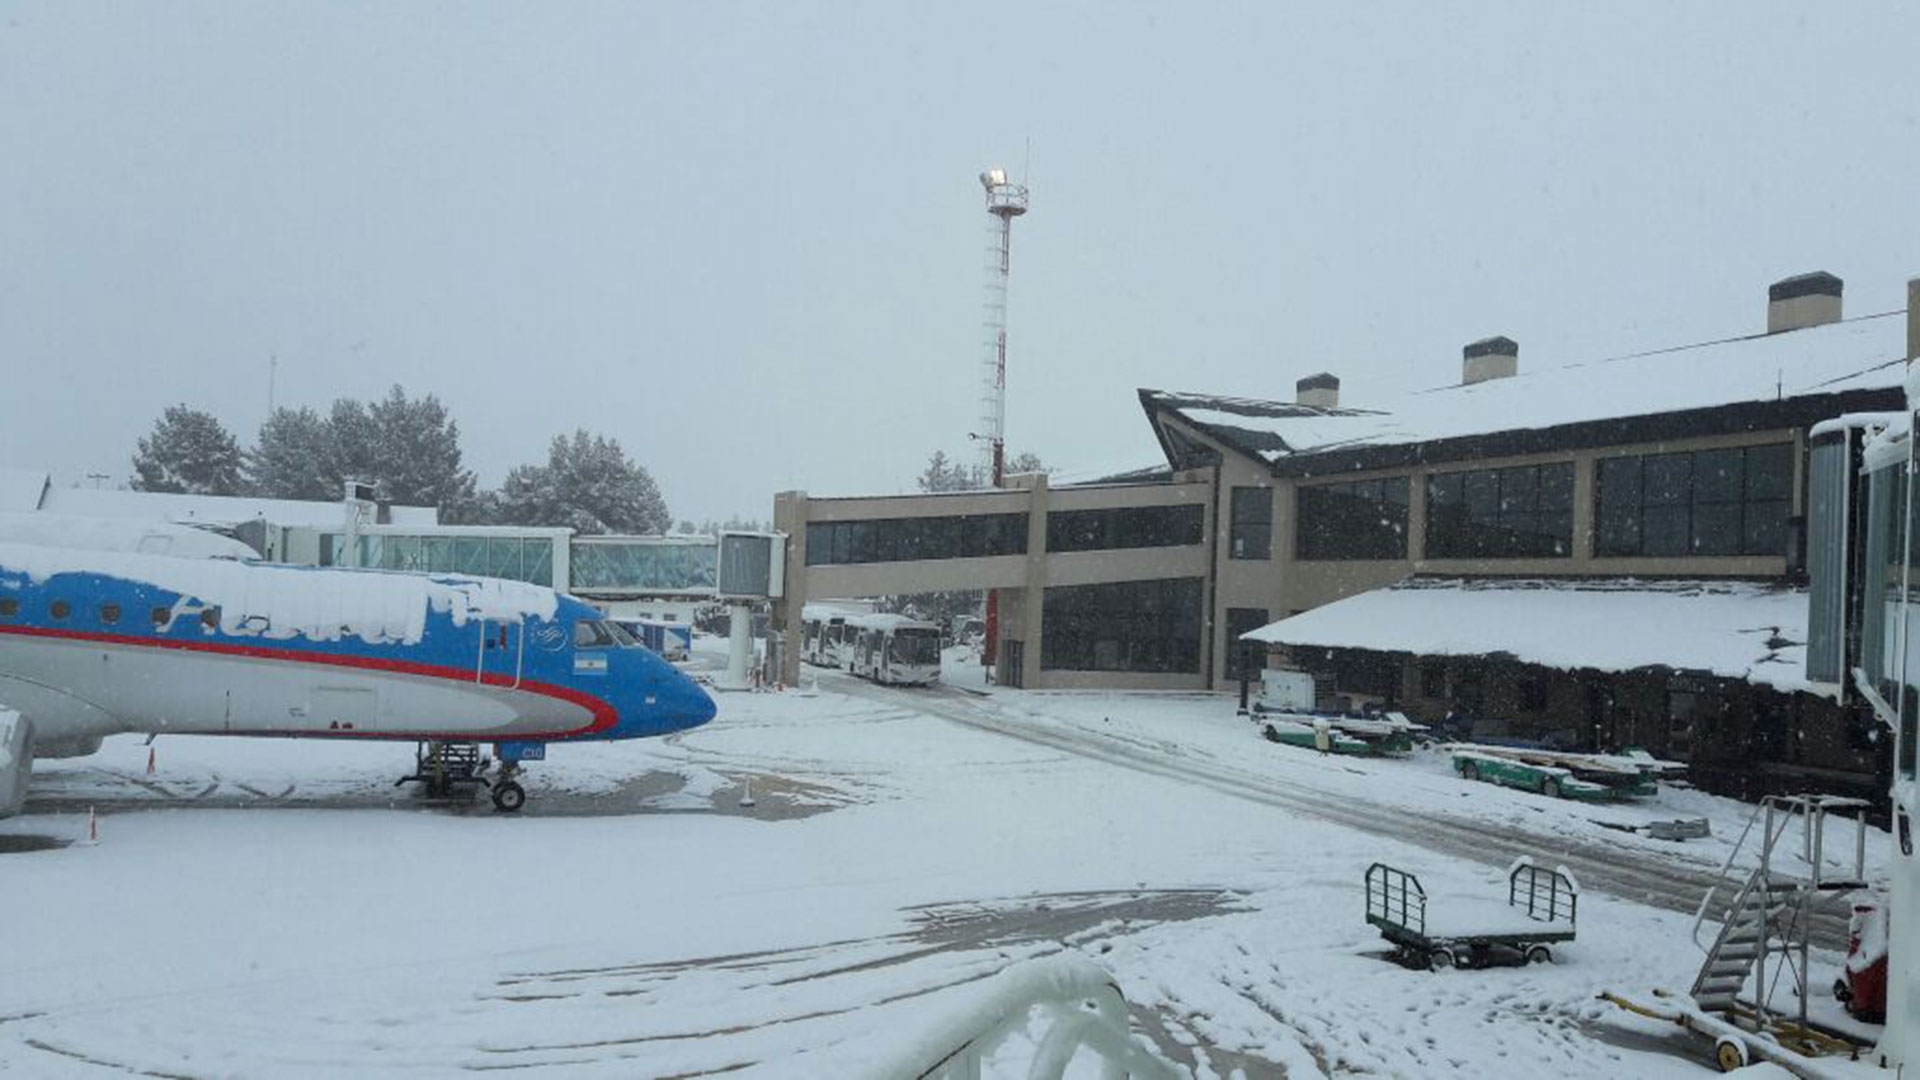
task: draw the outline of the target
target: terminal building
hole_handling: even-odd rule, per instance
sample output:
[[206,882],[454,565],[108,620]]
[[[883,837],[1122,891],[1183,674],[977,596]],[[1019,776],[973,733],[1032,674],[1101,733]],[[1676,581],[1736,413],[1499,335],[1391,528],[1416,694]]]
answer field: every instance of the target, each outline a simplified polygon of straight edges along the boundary
[[[775,497],[775,527],[789,534],[786,598],[775,611],[795,659],[805,600],[965,589],[1001,589],[1000,683],[1035,688],[1225,689],[1266,663],[1311,669],[1330,704],[1387,703],[1425,717],[1455,709],[1481,715],[1497,733],[1589,744],[1630,743],[1688,759],[1765,737],[1804,747],[1803,728],[1819,728],[1825,743],[1802,770],[1842,778],[1874,770],[1876,749],[1794,677],[1805,636],[1804,572],[1808,429],[1837,415],[1900,409],[1904,358],[1920,350],[1920,324],[1901,311],[1846,317],[1841,279],[1817,272],[1783,280],[1768,289],[1765,324],[1748,335],[1581,363],[1523,364],[1517,342],[1496,336],[1465,345],[1458,367],[1409,379],[1436,388],[1377,401],[1345,402],[1331,372],[1298,379],[1291,401],[1145,389],[1138,396],[1166,469],[1101,483],[1052,485],[1043,477],[1017,477],[1008,491],[823,499],[792,491]],[[1646,636],[1690,592],[1715,598],[1702,630],[1657,658],[1608,645]],[[1576,655],[1544,652],[1534,622],[1551,612]],[[1449,613],[1471,613],[1479,624],[1451,630]],[[1350,618],[1339,605],[1365,600],[1368,610]]]

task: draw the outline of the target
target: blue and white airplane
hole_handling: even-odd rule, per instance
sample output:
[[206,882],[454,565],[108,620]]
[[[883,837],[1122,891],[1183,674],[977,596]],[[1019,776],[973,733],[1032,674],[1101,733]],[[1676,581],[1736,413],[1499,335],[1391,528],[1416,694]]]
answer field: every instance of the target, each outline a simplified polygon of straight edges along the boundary
[[705,723],[715,715],[715,703],[697,684],[583,603],[539,586],[470,577],[302,567],[109,551],[85,551],[0,541],[0,711],[0,743],[0,818],[20,811],[35,758],[90,755],[108,734],[163,733],[411,740],[434,748],[421,761],[461,761],[438,750],[492,743],[501,768],[489,785],[497,809],[518,810],[526,796],[516,779],[522,761],[541,759],[547,743],[663,736]]

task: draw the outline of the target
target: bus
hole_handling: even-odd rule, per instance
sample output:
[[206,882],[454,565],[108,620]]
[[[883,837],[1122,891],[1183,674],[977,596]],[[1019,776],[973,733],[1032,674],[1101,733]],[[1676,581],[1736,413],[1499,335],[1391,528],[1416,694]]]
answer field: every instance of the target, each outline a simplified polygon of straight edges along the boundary
[[803,625],[802,660],[819,667],[839,668],[847,666],[847,657],[851,650],[852,634],[846,623],[858,613],[823,605],[808,604],[803,608],[802,619]]
[[939,681],[941,666],[941,631],[936,624],[895,614],[875,614],[847,617],[846,626],[852,639],[849,669],[852,673],[880,683],[899,685],[928,685]]

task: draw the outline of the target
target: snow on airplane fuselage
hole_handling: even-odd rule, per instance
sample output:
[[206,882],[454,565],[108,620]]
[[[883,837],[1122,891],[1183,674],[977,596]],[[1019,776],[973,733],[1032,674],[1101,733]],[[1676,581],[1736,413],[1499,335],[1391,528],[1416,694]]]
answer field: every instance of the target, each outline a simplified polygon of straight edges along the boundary
[[32,758],[91,754],[105,735],[131,732],[486,742],[507,745],[661,736],[703,724],[715,714],[714,701],[691,679],[654,654],[631,644],[590,606],[542,587],[484,578],[290,566],[0,543],[0,709],[18,712],[18,721],[0,711],[0,816],[19,810]]

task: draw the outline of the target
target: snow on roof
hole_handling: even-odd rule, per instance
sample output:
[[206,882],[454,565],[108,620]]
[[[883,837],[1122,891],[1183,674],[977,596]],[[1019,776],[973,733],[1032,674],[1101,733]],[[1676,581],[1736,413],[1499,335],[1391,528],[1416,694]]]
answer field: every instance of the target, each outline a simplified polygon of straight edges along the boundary
[[1555,668],[1624,671],[1655,667],[1704,671],[1790,690],[1810,689],[1804,677],[1808,597],[1803,589],[1739,581],[1462,580],[1413,578],[1284,619],[1243,635],[1243,639],[1267,643],[1454,656],[1509,654],[1521,661]]
[[551,589],[515,582],[462,576],[313,568],[113,552],[89,552],[0,542],[0,589],[19,588],[21,574],[37,584],[61,574],[93,574],[141,582],[218,609],[223,633],[281,639],[303,636],[311,640],[333,641],[354,635],[370,643],[420,641],[429,610],[448,613],[457,626],[475,617],[515,622],[524,617],[551,619],[557,610],[557,596]]
[[0,467],[0,511],[13,512],[25,512],[39,510],[50,483],[50,475],[47,471],[10,467]]
[[937,630],[937,625],[927,621],[896,613],[876,613],[870,614],[848,616],[845,624],[863,629],[886,630],[894,630],[915,628]]
[[[154,518],[183,523],[233,526],[260,519],[282,526],[342,527],[345,513],[342,503],[101,489],[55,487],[48,490],[41,510],[90,517]],[[438,513],[435,508],[395,506],[390,508],[391,525],[431,525],[437,523]]]
[[13,513],[0,510],[0,542],[7,542],[97,551],[137,552],[185,557],[255,559],[258,553],[244,543],[209,530],[152,519],[83,517],[43,512]]
[[1055,469],[1049,475],[1049,486],[1053,488],[1081,485],[1163,482],[1170,479],[1171,473],[1165,459],[1161,457],[1148,461],[1116,465]]
[[1412,392],[1369,404],[1377,409],[1323,408],[1279,402],[1144,390],[1153,403],[1210,429],[1271,462],[1293,455],[1369,445],[1400,444],[1855,390],[1900,388],[1904,374],[1905,321],[1895,311],[1777,334],[1763,334],[1530,370],[1524,360],[1517,376]]

